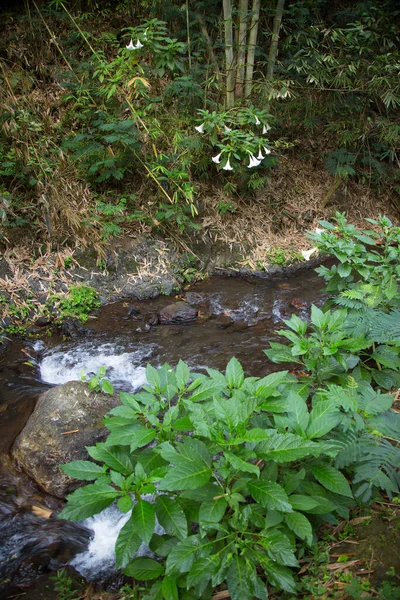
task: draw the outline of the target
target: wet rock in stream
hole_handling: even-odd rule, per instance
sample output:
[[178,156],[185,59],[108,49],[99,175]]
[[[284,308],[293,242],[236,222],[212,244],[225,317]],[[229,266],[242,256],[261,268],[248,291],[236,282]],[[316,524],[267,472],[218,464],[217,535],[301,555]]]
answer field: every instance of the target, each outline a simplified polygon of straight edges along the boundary
[[183,322],[188,322],[196,319],[198,312],[196,309],[190,306],[186,302],[180,301],[173,304],[168,305],[160,311],[159,318],[160,322],[164,324],[178,323]]
[[41,395],[35,409],[24,428],[15,441],[12,452],[15,459],[25,472],[46,492],[61,499],[77,487],[77,482],[68,477],[61,469],[59,465],[74,460],[87,459],[87,452],[84,447],[106,439],[107,431],[101,423],[104,414],[119,403],[118,396],[90,391],[86,383],[75,381],[51,389]]

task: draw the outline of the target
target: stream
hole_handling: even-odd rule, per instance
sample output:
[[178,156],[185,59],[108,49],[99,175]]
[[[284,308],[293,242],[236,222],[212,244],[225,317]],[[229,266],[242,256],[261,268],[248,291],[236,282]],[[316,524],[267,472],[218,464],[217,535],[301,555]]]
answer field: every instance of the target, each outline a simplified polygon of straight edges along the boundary
[[120,581],[113,576],[114,555],[113,548],[119,530],[129,517],[112,507],[81,524],[62,521],[53,516],[46,518],[32,506],[46,507],[56,515],[62,507],[62,501],[45,494],[13,463],[10,452],[13,442],[26,423],[40,394],[50,387],[81,378],[83,368],[88,376],[102,366],[107,367],[107,376],[118,390],[133,391],[145,383],[145,369],[147,362],[159,367],[166,361],[174,367],[181,358],[198,371],[207,367],[223,370],[231,357],[235,355],[249,375],[262,376],[281,367],[269,362],[262,350],[268,347],[268,341],[283,341],[274,331],[280,328],[281,321],[293,313],[307,318],[311,302],[322,304],[322,280],[311,270],[302,270],[292,275],[269,278],[247,277],[215,277],[192,286],[185,299],[199,310],[199,317],[190,323],[154,324],[156,315],[165,307],[177,301],[173,296],[147,301],[126,300],[104,305],[82,328],[73,332],[73,338],[56,335],[33,341],[12,341],[0,357],[0,587],[2,598],[20,597],[27,598],[57,597],[36,595],[32,590],[37,579],[70,563],[85,579],[119,587]]

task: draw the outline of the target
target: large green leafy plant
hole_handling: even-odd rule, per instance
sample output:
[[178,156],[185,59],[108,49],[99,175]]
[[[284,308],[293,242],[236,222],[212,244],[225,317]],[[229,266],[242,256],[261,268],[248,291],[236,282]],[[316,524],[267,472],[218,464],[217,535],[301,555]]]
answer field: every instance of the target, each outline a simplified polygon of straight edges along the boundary
[[334,256],[338,262],[330,267],[321,266],[316,270],[327,282],[327,291],[336,295],[333,302],[346,308],[363,310],[367,307],[383,309],[399,306],[398,281],[400,274],[400,227],[393,226],[392,222],[386,217],[382,216],[377,219],[366,219],[375,229],[358,230],[353,224],[348,223],[345,215],[338,212],[331,222],[320,220],[321,229],[309,235],[321,253]]
[[[388,450],[382,459],[381,438],[369,432],[377,427],[376,419],[391,406],[393,398],[389,393],[378,398],[371,387],[361,386],[352,378],[352,386],[340,395],[334,387],[314,393],[311,384],[301,382],[284,370],[262,378],[246,377],[239,362],[234,358],[228,364],[225,375],[209,368],[207,375],[192,373],[181,360],[175,370],[166,364],[160,370],[147,366],[147,384],[136,394],[121,393],[121,405],[111,410],[104,422],[110,433],[106,441],[88,449],[89,455],[97,462],[75,461],[61,468],[72,477],[94,482],[73,492],[60,516],[65,519],[82,520],[99,512],[117,500],[120,510],[131,513],[116,542],[116,566],[135,579],[153,582],[147,598],[209,598],[216,586],[226,584],[232,599],[267,598],[267,582],[294,594],[295,584],[291,568],[298,566],[298,554],[313,543],[317,524],[348,515],[348,507],[354,503],[352,487],[338,466],[345,466],[354,478],[356,495],[367,498],[377,486],[392,492],[397,489],[392,457]],[[366,454],[375,449],[377,474],[373,480],[365,466]],[[363,439],[364,454],[354,457],[348,440],[355,444],[357,439]],[[151,549],[153,557],[134,557],[143,543]],[[158,521],[164,533],[155,528]]]

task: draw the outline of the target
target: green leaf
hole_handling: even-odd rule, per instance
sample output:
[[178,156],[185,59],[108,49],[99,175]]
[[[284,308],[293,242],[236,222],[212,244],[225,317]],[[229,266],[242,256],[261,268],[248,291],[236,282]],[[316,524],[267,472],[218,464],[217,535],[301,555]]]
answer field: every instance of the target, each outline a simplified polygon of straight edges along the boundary
[[325,313],[317,307],[314,305],[312,305],[311,310],[311,321],[314,325],[320,329],[324,329],[325,328],[327,324],[327,320],[329,319],[329,313]]
[[156,501],[156,512],[157,518],[160,524],[170,535],[178,537],[179,539],[183,539],[187,537],[188,526],[187,525],[187,519],[183,510],[176,500],[163,495],[158,495]]
[[175,577],[165,576],[163,579],[161,588],[164,600],[179,600],[179,596],[178,589]]
[[264,559],[263,565],[268,575],[268,580],[274,585],[292,594],[296,594],[296,584],[291,570],[287,567],[278,564],[270,559],[267,564]]
[[238,424],[239,424],[240,418],[239,412],[240,408],[240,404],[232,398],[228,399],[222,398],[214,398],[213,403],[214,411],[217,421],[227,426],[230,432],[234,431]]
[[130,408],[134,411],[136,411],[140,410],[140,404],[135,400],[135,396],[132,394],[125,392],[120,392],[119,396],[120,398],[121,403],[125,406]]
[[318,506],[318,501],[309,496],[298,494],[294,494],[289,496],[289,500],[293,508],[300,511],[306,511],[306,512],[315,508]]
[[129,512],[132,508],[133,501],[132,500],[131,496],[127,495],[118,499],[117,505],[119,510],[124,513],[125,513]]
[[199,535],[193,535],[179,542],[170,552],[167,558],[166,567],[166,573],[178,572],[183,573],[189,571],[195,559],[197,551],[199,550],[201,545]]
[[396,370],[400,369],[400,358],[398,354],[394,350],[394,349],[387,346],[379,346],[376,350],[371,356],[373,358],[379,363],[385,367],[389,369],[394,369]]
[[327,489],[337,494],[353,498],[353,494],[347,481],[343,474],[330,465],[320,464],[310,468],[316,480]]
[[[133,438],[137,431],[145,428],[138,423],[129,423],[124,424],[121,417],[114,417],[107,420],[106,426],[110,425],[113,429],[112,433],[110,433],[105,443],[109,446],[130,446],[132,442]],[[119,420],[121,420],[121,424],[119,424]]]
[[292,353],[290,347],[280,343],[274,342],[270,342],[270,349],[265,350],[263,351],[269,359],[273,362],[278,364],[283,363],[288,363],[299,362]]
[[120,531],[115,545],[116,561],[116,569],[123,568],[128,563],[139,549],[142,543],[141,538],[137,535],[134,522],[133,523],[132,516],[125,524]]
[[146,545],[148,546],[153,535],[155,526],[155,509],[154,505],[144,500],[139,500],[133,509],[131,519],[135,526],[135,530],[137,534]]
[[211,500],[220,493],[221,488],[219,486],[212,483],[208,483],[203,486],[194,490],[185,490],[179,497],[188,499],[195,500],[199,502]]
[[266,431],[260,428],[254,428],[245,432],[241,437],[232,439],[230,440],[230,444],[234,443],[238,443],[249,442],[257,443],[269,438],[270,434]]
[[89,454],[94,460],[101,461],[114,470],[127,475],[131,474],[133,471],[133,467],[130,458],[130,454],[126,449],[115,446],[114,447],[110,446],[105,443],[97,443],[95,447],[86,447]]
[[209,581],[215,573],[220,563],[220,557],[212,553],[211,555],[195,560],[187,576],[187,585],[189,588],[194,586],[204,581]]
[[395,397],[391,394],[382,394],[379,390],[375,390],[370,386],[363,389],[358,399],[358,405],[365,415],[373,416],[388,410],[392,405]]
[[318,444],[309,440],[304,439],[298,435],[290,433],[284,434],[272,434],[269,439],[261,442],[256,447],[256,451],[258,456],[266,460],[271,460],[280,463],[284,463],[298,460],[310,455],[318,456],[322,450]]
[[64,519],[78,521],[82,521],[100,512],[106,508],[114,501],[118,494],[117,490],[104,483],[97,482],[83,487],[76,490],[67,497],[68,503],[57,517]]
[[400,373],[397,371],[391,369],[387,369],[377,370],[374,369],[372,372],[372,376],[377,385],[381,387],[386,390],[390,390],[394,387],[400,387]]
[[290,392],[287,398],[287,408],[290,424],[295,430],[299,434],[303,433],[306,429],[308,425],[309,421],[309,414],[307,405],[304,399],[299,395],[293,392]]
[[114,392],[114,388],[111,382],[107,379],[102,379],[101,382],[101,388],[103,392],[109,394],[113,394]]
[[152,559],[144,557],[140,557],[135,559],[125,568],[124,573],[126,575],[140,581],[147,581],[156,579],[161,576],[164,572],[164,566],[158,562]]
[[159,483],[159,489],[173,491],[177,490],[194,489],[202,486],[208,482],[211,476],[210,464],[211,460],[209,452],[205,444],[195,439],[190,439],[184,443],[178,445],[180,452],[170,457],[171,461],[175,465]]
[[273,510],[278,510],[282,512],[292,512],[293,510],[288,497],[284,489],[279,484],[269,481],[260,480],[258,481],[252,481],[248,483],[248,488],[250,493],[254,500],[263,506]]
[[340,277],[345,278],[349,276],[351,274],[352,270],[351,266],[348,264],[339,264],[338,267],[338,275],[339,273]]
[[280,564],[287,566],[296,567],[299,565],[295,555],[295,546],[282,531],[267,530],[259,539],[259,543],[266,548],[269,557]]
[[149,428],[143,427],[136,431],[131,442],[130,448],[132,453],[136,449],[147,445],[152,442],[156,435],[156,430]]
[[258,477],[260,473],[260,470],[258,466],[244,460],[236,456],[232,453],[225,451],[225,457],[227,460],[235,470],[254,474]]
[[229,388],[234,388],[239,389],[242,385],[244,381],[244,372],[242,367],[238,360],[234,357],[232,357],[227,366],[225,375]]
[[331,400],[321,400],[312,410],[310,414],[310,423],[307,432],[307,436],[311,439],[318,438],[323,436],[337,426],[341,420],[342,416],[339,410],[333,406]]
[[190,370],[187,364],[181,360],[179,360],[178,364],[175,371],[178,388],[181,391],[183,391],[187,383],[189,382],[190,378]]
[[226,498],[219,498],[217,499],[203,502],[200,506],[199,515],[199,520],[200,524],[205,523],[217,523],[221,520],[225,513],[228,504]]
[[302,513],[297,512],[293,512],[285,515],[285,522],[289,529],[293,531],[297,537],[306,541],[308,545],[312,546],[313,537],[312,532],[312,528],[311,524],[308,520]]
[[100,475],[104,473],[104,469],[98,465],[92,462],[83,460],[78,460],[65,464],[61,465],[60,468],[69,476],[73,478],[82,480],[86,481],[90,481],[96,479]]
[[160,390],[161,382],[159,374],[157,369],[155,369],[152,365],[148,364],[146,368],[146,377],[147,381],[151,387],[152,386],[158,393]]
[[[226,384],[220,381],[205,379],[207,380],[202,381],[200,385],[198,385],[191,396],[190,396],[189,400],[193,402],[199,402],[206,399],[210,399],[226,388]],[[197,381],[194,382],[197,383]]]
[[252,600],[253,598],[251,579],[254,569],[244,557],[235,554],[228,570],[226,578],[229,593],[232,600]]
[[256,383],[255,388],[254,394],[259,397],[267,397],[277,390],[278,386],[287,378],[288,371],[280,371],[272,373],[261,379]]
[[398,291],[398,286],[397,281],[395,277],[392,277],[387,285],[385,286],[384,291],[385,296],[390,300],[391,300],[397,295]]

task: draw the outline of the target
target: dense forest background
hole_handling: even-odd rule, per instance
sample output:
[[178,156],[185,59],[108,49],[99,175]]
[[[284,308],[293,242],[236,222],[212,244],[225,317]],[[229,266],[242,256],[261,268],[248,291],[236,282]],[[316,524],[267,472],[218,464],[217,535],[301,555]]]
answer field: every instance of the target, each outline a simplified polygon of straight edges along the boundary
[[318,218],[342,209],[356,218],[383,211],[393,215],[399,208],[400,174],[398,150],[400,146],[399,5],[395,0],[251,0],[212,0],[205,2],[119,2],[27,0],[3,6],[1,17],[0,65],[0,193],[1,241],[8,246],[30,239],[55,245],[91,243],[100,251],[109,240],[127,230],[176,235],[206,228],[227,242],[277,234],[302,232]]

